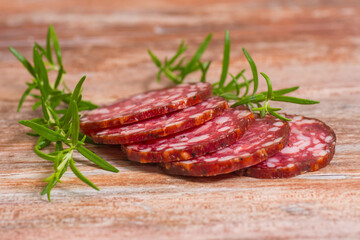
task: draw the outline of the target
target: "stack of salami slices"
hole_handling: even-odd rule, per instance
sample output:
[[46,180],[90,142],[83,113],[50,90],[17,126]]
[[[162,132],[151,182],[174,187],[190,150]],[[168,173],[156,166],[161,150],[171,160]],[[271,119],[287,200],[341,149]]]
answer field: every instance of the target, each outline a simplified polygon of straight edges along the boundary
[[93,138],[96,143],[107,144],[119,144],[129,160],[144,163],[158,163],[161,168],[169,174],[193,176],[212,176],[234,172],[242,175],[259,178],[277,178],[292,177],[305,172],[314,171],[326,166],[334,156],[336,137],[333,130],[321,121],[296,115],[286,116],[293,121],[285,122],[270,115],[261,118],[243,106],[230,108],[226,100],[220,97],[211,96],[212,92],[211,85],[207,83],[183,84],[175,87],[151,91],[133,96],[99,108],[84,114],[79,122],[83,132]]

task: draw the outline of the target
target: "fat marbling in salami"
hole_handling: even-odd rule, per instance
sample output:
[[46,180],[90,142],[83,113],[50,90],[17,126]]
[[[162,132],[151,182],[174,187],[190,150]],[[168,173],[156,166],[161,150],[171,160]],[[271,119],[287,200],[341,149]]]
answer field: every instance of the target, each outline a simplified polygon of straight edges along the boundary
[[139,94],[96,109],[88,112],[80,120],[80,126],[85,132],[90,129],[106,128],[128,124],[179,110],[192,106],[208,98],[212,93],[212,89],[210,83],[197,83],[193,84],[187,84],[181,85],[171,88],[161,89]]
[[263,119],[256,115],[255,121],[246,132],[242,138],[232,145],[216,152],[185,161],[163,163],[159,165],[164,171],[170,174],[192,176],[212,176],[229,173],[244,168],[257,164],[280,151],[286,144],[289,136],[289,125],[285,122],[278,119],[270,115],[266,115]]
[[104,129],[97,132],[89,132],[95,143],[114,144],[128,144],[150,140],[174,134],[199,125],[203,124],[221,114],[227,109],[229,108],[226,100],[221,97],[211,97],[206,100],[198,104],[182,110],[149,119],[128,125]]
[[151,141],[124,146],[124,150],[129,160],[137,161],[143,163],[166,162],[186,160],[213,152],[226,147],[237,141],[245,132],[254,120],[254,116],[251,111],[243,107],[236,107],[226,111],[221,115],[213,119],[198,127],[181,132],[174,135]]
[[295,115],[285,116],[293,120],[290,123],[290,135],[288,145],[278,153],[272,157],[256,165],[239,172],[239,174],[257,178],[284,178],[293,177],[302,173],[307,172],[315,171],[328,165],[334,155],[335,149],[336,137],[334,131],[328,126],[320,120]]

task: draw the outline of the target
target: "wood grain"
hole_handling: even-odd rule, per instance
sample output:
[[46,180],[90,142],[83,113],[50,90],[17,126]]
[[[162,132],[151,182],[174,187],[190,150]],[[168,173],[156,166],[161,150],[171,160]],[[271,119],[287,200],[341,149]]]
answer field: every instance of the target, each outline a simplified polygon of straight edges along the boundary
[[[360,1],[353,1],[291,1],[279,0],[239,1],[235,0],[219,1],[160,1],[114,1],[77,1],[13,0],[0,5],[0,127],[2,136],[0,140],[0,239],[110,239],[360,239],[360,76]],[[89,146],[121,171],[117,175],[98,169],[77,155],[79,169],[102,189],[99,193],[86,186],[69,172],[64,175],[63,182],[52,191],[52,204],[39,194],[45,184],[40,181],[52,172],[52,165],[37,157],[32,151],[34,140],[25,134],[26,128],[19,125],[17,120],[34,118],[40,113],[29,110],[33,101],[27,101],[19,114],[14,111],[29,76],[7,49],[10,44],[30,58],[32,45],[35,40],[43,44],[48,24],[54,24],[60,39],[69,84],[72,88],[84,73],[88,76],[85,83],[84,98],[100,104],[146,90],[167,86],[166,80],[159,84],[155,82],[156,70],[145,51],[149,48],[162,57],[172,54],[183,37],[188,41],[192,53],[208,32],[214,32],[214,37],[205,58],[214,60],[209,73],[212,82],[220,76],[222,48],[224,30],[229,28],[232,41],[231,63],[230,72],[236,72],[247,66],[240,49],[244,46],[251,53],[261,71],[266,72],[271,78],[275,88],[302,86],[293,96],[311,97],[322,102],[316,106],[280,105],[289,113],[299,113],[326,121],[335,131],[338,139],[335,157],[329,166],[317,172],[305,174],[292,179],[260,180],[232,175],[209,178],[183,178],[164,175],[153,165],[142,165],[126,161],[117,147]],[[265,82],[261,82],[261,89],[265,89]]]

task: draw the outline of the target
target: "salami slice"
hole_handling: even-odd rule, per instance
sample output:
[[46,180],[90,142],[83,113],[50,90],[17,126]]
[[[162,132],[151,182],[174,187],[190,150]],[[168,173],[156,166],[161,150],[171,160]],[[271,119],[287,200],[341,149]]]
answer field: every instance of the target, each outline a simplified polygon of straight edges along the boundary
[[192,106],[200,102],[209,97],[212,93],[212,89],[210,83],[196,83],[194,84],[187,84],[181,85],[171,88],[155,90],[133,96],[105,106],[100,107],[85,114],[80,120],[80,126],[85,132],[89,129],[93,129],[106,128],[128,124],[179,110]]
[[249,110],[242,107],[235,108],[232,108],[215,118],[198,127],[194,128],[163,138],[142,143],[124,146],[124,149],[129,160],[137,161],[142,163],[165,162],[186,160],[213,152],[226,147],[237,141],[245,132],[254,120],[254,116]]
[[170,174],[192,176],[212,176],[229,173],[244,168],[257,164],[280,151],[286,144],[289,136],[289,125],[286,123],[270,115],[268,115],[263,118],[256,116],[255,121],[244,135],[234,144],[219,151],[210,154],[186,161],[163,163],[159,165],[164,171]]
[[200,125],[214,118],[222,113],[229,108],[226,100],[221,97],[211,97],[206,100],[198,104],[183,110],[138,122],[129,125],[104,129],[98,132],[89,133],[96,143],[115,144],[127,144],[149,140],[150,140],[166,136],[183,131],[190,128]]
[[281,151],[272,157],[263,162],[239,172],[239,174],[257,178],[286,178],[295,176],[307,172],[315,171],[328,165],[334,155],[335,149],[336,137],[334,131],[324,123],[319,120],[300,116],[286,116],[292,120],[290,123],[290,135],[288,145]]

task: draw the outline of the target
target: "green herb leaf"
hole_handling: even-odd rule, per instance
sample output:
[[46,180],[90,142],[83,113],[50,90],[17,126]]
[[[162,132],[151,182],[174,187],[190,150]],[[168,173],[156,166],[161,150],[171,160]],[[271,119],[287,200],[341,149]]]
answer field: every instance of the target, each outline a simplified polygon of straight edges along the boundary
[[270,109],[269,113],[277,118],[278,118],[284,121],[291,121],[291,119],[289,119],[281,115],[274,111],[271,111]]
[[265,73],[261,72],[260,74],[265,78],[267,85],[268,89],[267,94],[267,100],[271,100],[273,93],[272,88],[272,84],[270,79]]
[[245,56],[247,60],[250,65],[252,71],[253,77],[254,88],[253,91],[253,95],[257,92],[258,86],[258,75],[257,68],[252,58],[248,52],[247,52],[245,48],[243,48],[243,51]]
[[223,59],[222,70],[220,79],[219,83],[219,87],[222,88],[224,85],[228,72],[230,60],[230,39],[229,32],[230,31],[226,30],[225,35],[224,50],[223,55]]
[[79,115],[77,105],[75,101],[73,100],[72,117],[72,123],[73,121],[72,128],[72,135],[71,133],[72,143],[74,147],[78,142],[79,134],[80,125],[79,124]]
[[[52,57],[51,41],[51,27],[48,28],[46,43],[46,56],[50,63],[54,64]],[[55,88],[57,88],[56,86]]]
[[17,108],[17,112],[19,112],[26,98],[30,93],[36,86],[34,85],[32,85],[28,87],[23,94],[21,98]]
[[271,100],[274,101],[288,102],[291,103],[307,105],[316,104],[320,103],[321,102],[317,101],[306,99],[299,98],[287,96],[280,96],[274,95]]
[[83,175],[76,167],[74,163],[74,160],[71,160],[70,163],[70,167],[74,174],[81,180],[85,183],[89,185],[91,187],[98,191],[99,191],[99,188]]
[[11,47],[8,48],[13,55],[20,61],[32,76],[35,77],[35,72],[32,66],[26,58],[13,48]]
[[41,136],[48,140],[53,142],[65,140],[63,136],[60,134],[42,125],[40,125],[34,122],[26,120],[20,120],[19,123],[25,126],[30,127],[33,131],[37,133]]
[[77,149],[83,156],[97,165],[102,168],[108,171],[114,172],[118,172],[120,171],[107,162],[94,153],[83,146],[78,146]]
[[61,67],[60,65],[60,68],[55,82],[54,87],[56,90],[61,82],[62,78],[62,77],[65,72],[62,65]]
[[154,55],[150,49],[149,48],[148,53],[155,64],[156,66],[160,68],[162,65],[160,60]]
[[300,87],[298,86],[295,87],[287,88],[274,91],[273,92],[274,95],[282,95],[295,91]]
[[61,66],[63,65],[62,62],[61,51],[58,39],[55,31],[53,26],[51,25],[50,24],[49,30],[51,38],[53,42],[53,45],[57,59],[58,64]]
[[[188,47],[184,44],[184,40],[182,40],[182,42],[180,44],[176,53],[167,63],[170,67],[176,60],[177,60],[179,56],[180,56],[186,51]],[[160,65],[161,67],[161,63],[159,60]]]
[[182,78],[184,78],[185,77],[187,73],[193,72],[194,67],[198,61],[199,61],[206,49],[212,38],[212,34],[209,34],[205,39],[200,45],[199,47],[189,62],[186,64]]

